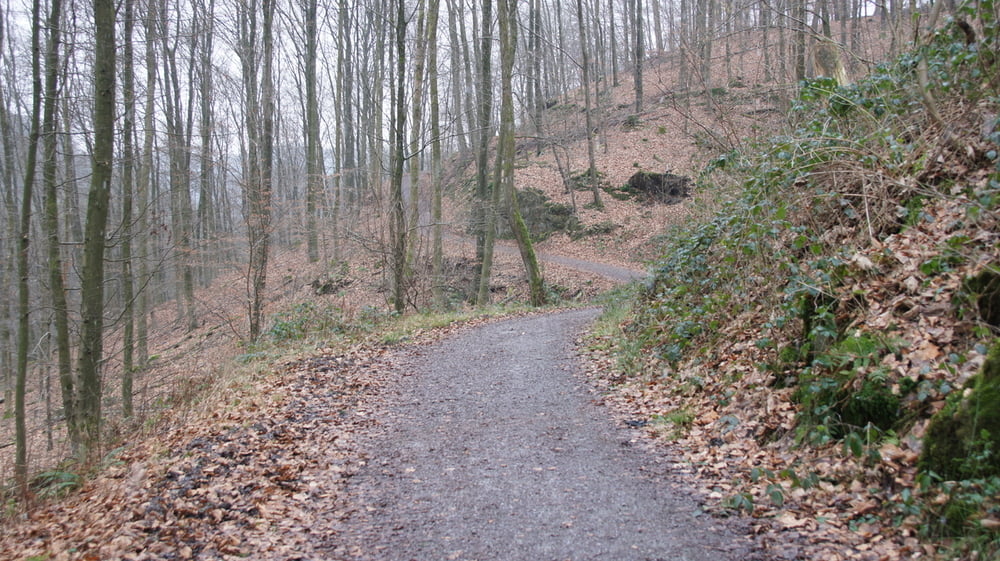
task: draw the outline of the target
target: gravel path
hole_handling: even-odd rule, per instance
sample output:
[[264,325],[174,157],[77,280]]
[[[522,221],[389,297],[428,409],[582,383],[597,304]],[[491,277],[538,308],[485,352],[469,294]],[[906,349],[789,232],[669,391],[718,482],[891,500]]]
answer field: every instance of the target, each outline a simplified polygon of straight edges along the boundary
[[616,425],[576,374],[578,364],[573,352],[573,341],[598,312],[594,310],[580,310],[504,321],[462,331],[440,343],[411,351],[401,359],[402,382],[386,398],[385,409],[377,413],[383,430],[366,443],[367,465],[352,478],[347,490],[359,506],[340,535],[353,545],[353,558],[369,560],[501,560],[505,561],[608,560],[707,560],[748,559],[749,543],[730,527],[734,524],[700,515],[686,488],[669,475],[669,462],[647,454],[630,442],[630,430]]
[[596,263],[565,256],[540,253],[539,257],[544,261],[562,265],[578,270],[592,273],[620,282],[630,282],[634,280],[646,278],[647,273],[621,267],[599,263]]

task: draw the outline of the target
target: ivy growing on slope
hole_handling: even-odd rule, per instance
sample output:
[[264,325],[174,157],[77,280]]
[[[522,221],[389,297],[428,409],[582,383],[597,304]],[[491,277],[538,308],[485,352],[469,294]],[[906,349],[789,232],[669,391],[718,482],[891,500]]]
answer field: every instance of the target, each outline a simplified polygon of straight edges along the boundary
[[[702,192],[736,179],[740,186],[712,217],[672,232],[620,333],[619,365],[650,401],[650,385],[675,396],[672,408],[686,411],[694,400],[711,409],[713,444],[747,447],[732,434],[743,431],[755,446],[791,446],[800,459],[838,449],[854,468],[841,463],[823,475],[832,487],[863,480],[886,515],[847,513],[849,527],[879,523],[894,527],[903,535],[968,536],[953,552],[969,547],[987,555],[998,553],[999,479],[984,479],[981,465],[999,465],[997,434],[977,433],[966,449],[978,464],[941,475],[923,460],[917,465],[929,419],[940,410],[962,410],[963,397],[984,384],[978,376],[1000,327],[990,316],[990,302],[1000,299],[1000,228],[996,217],[1000,194],[1000,65],[995,4],[990,0],[960,7],[956,17],[922,45],[850,86],[823,77],[803,82],[791,107],[787,133],[751,150],[723,154],[708,165],[700,180]],[[760,507],[754,494],[779,508],[802,474],[774,469],[765,489],[754,476],[729,504],[753,512]],[[756,417],[734,406],[761,408]],[[972,475],[955,484],[955,473]]]

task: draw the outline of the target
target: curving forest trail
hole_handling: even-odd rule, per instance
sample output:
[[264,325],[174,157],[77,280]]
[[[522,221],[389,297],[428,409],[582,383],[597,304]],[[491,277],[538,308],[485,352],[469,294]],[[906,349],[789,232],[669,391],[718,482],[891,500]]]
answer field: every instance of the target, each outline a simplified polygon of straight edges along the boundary
[[700,512],[696,498],[668,457],[647,452],[636,431],[615,420],[581,374],[574,343],[599,311],[588,309],[549,313],[448,329],[427,338],[436,342],[398,347],[362,346],[346,352],[329,349],[287,363],[255,385],[219,394],[203,422],[175,424],[171,430],[120,451],[116,461],[78,493],[39,508],[0,535],[0,559],[217,559],[395,561],[697,560],[714,561],[762,559],[741,521],[716,519]]
[[366,463],[345,487],[354,513],[342,522],[338,551],[358,560],[512,560],[705,560],[748,559],[750,547],[738,528],[700,513],[689,492],[671,475],[669,462],[633,446],[628,429],[616,426],[577,373],[574,340],[598,312],[588,309],[514,319],[465,330],[429,347],[410,349],[397,358],[401,382],[385,389],[377,429],[360,443]]

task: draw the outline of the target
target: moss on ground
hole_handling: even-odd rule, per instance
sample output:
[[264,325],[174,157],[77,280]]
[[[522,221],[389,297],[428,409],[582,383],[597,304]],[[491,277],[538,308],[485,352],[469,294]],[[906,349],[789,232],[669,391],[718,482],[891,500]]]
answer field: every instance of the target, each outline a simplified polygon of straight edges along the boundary
[[996,340],[981,371],[966,383],[965,390],[948,402],[946,406],[933,417],[924,438],[924,447],[918,466],[924,471],[933,471],[947,480],[969,479],[1000,475],[1000,463],[995,458],[1000,438],[1000,340]]

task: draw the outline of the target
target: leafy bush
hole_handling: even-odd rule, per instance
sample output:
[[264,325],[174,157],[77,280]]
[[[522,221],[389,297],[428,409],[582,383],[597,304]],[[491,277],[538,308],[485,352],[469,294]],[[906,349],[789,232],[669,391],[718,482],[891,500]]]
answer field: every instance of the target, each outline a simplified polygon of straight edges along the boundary
[[40,498],[56,498],[61,497],[79,488],[82,484],[83,480],[81,476],[74,472],[62,469],[54,469],[40,473],[33,478],[31,482],[31,486]]

